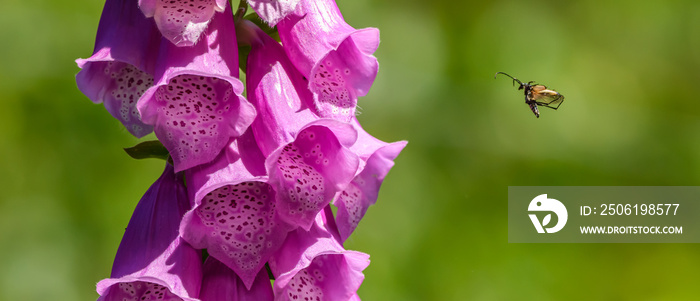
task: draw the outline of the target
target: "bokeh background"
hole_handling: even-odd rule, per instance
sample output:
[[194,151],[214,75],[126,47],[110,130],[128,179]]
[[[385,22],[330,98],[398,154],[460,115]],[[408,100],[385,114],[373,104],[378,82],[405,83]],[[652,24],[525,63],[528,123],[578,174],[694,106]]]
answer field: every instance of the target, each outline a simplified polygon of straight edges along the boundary
[[[369,253],[372,261],[359,294],[365,300],[697,300],[700,295],[700,246],[693,244],[507,244],[507,187],[517,185],[700,185],[700,2],[695,0],[653,1],[565,1],[337,0],[347,21],[355,27],[379,27],[383,40],[376,54],[382,67],[369,96],[360,99],[362,125],[372,134],[385,141],[408,140],[409,144],[384,182],[377,205],[372,207],[345,247]],[[103,1],[4,0],[0,12],[0,259],[0,300],[94,300],[94,283],[109,275],[112,260],[124,229],[138,200],[162,170],[162,160],[131,160],[121,149],[138,143],[101,106],[93,104],[77,90],[73,77],[78,71],[73,59],[90,56]],[[509,79],[492,77],[501,70],[526,81],[535,80],[563,92],[567,99],[557,112],[543,107],[540,119],[535,118]]]

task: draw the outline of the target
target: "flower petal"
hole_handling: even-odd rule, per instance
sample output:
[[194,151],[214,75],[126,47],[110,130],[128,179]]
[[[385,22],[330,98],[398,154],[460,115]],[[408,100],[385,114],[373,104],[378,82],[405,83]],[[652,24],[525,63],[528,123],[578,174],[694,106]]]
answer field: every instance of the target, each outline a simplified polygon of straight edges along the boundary
[[281,45],[262,31],[249,21],[245,21],[238,26],[246,29],[247,37],[251,46],[247,64],[247,81],[248,99],[256,108],[258,115],[251,126],[264,155],[268,155],[276,149],[293,141],[295,136],[305,125],[318,119],[316,115],[308,109],[308,105],[312,104],[313,98],[307,87],[307,83],[289,60]]
[[[268,157],[265,164],[270,177],[269,182],[277,191],[277,199],[280,217],[289,223],[307,229],[312,225],[314,218],[322,208],[328,204],[336,193],[344,189],[354,176],[359,164],[359,160],[357,156],[340,143],[344,138],[339,139],[338,131],[333,131],[334,127],[325,126],[332,120],[319,120],[319,123],[312,123],[301,130],[294,141],[278,149]],[[342,128],[346,125],[344,134],[355,133],[350,125],[335,121],[335,128]]]
[[385,177],[394,164],[393,160],[396,158],[407,143],[406,141],[400,141],[392,143],[387,143],[374,138],[360,127],[359,123],[355,120],[354,125],[359,134],[358,140],[350,149],[360,156],[361,162],[359,172],[348,186],[340,193],[335,198],[333,204],[338,208],[336,217],[336,221],[341,239],[341,241],[345,241],[355,229],[360,221],[367,211],[368,207],[376,203],[380,187]]
[[333,204],[338,208],[336,220],[341,238],[341,241],[345,241],[355,229],[367,210],[369,206],[375,204],[378,196],[379,189],[386,175],[394,164],[393,160],[397,157],[400,152],[406,145],[406,141],[401,141],[390,144],[379,149],[370,156],[362,170],[345,189],[335,199]]
[[103,103],[108,112],[122,123],[133,136],[142,137],[151,132],[153,127],[142,122],[136,107],[136,102],[146,89],[152,86],[155,60],[160,39],[158,31],[153,21],[145,18],[139,11],[134,2],[123,0],[109,0],[105,3],[97,34],[94,53],[90,58],[75,60],[82,70],[76,75],[76,81],[79,89],[95,103]]
[[180,229],[181,236],[196,248],[206,248],[209,254],[221,261],[233,270],[241,279],[247,288],[250,289],[256,276],[270,257],[281,245],[292,227],[280,220],[277,214],[274,188],[266,183],[266,176],[253,176],[245,166],[238,149],[238,143],[234,143],[210,164],[187,171],[188,188],[194,192],[195,208],[185,214]]
[[[156,135],[170,153],[178,171],[211,161],[221,150],[230,138],[240,135],[246,126],[252,121],[254,114],[253,108],[246,104],[245,99],[240,95],[241,91],[234,91],[230,81],[214,77],[199,76],[190,74],[182,74],[174,77],[168,81],[167,85],[158,86],[151,95],[150,102],[145,102],[142,111],[144,118],[147,122],[155,124]],[[157,115],[151,120],[151,114]]]
[[176,47],[168,43],[162,43],[161,55],[156,66],[156,85],[146,91],[138,102],[137,107],[145,123],[154,125],[156,135],[173,157],[176,172],[212,161],[227,144],[230,138],[240,136],[255,118],[255,109],[241,94],[244,86],[238,79],[238,61],[235,31],[229,5],[226,12],[215,16],[204,40],[193,47],[183,48]]
[[255,278],[255,280],[250,290],[245,287],[238,276],[229,268],[221,262],[210,256],[206,260],[204,264],[204,276],[202,282],[202,289],[199,297],[201,301],[260,301],[273,300],[274,298],[271,286],[266,269],[261,269]]
[[162,35],[175,45],[180,46],[192,46],[198,41],[202,33],[206,30],[207,26],[215,13],[224,11],[227,1],[225,0],[139,0],[139,5],[143,13],[147,17],[153,17]]
[[181,175],[175,174],[172,166],[167,165],[163,175],[152,185],[138,204],[128,225],[114,261],[111,278],[100,281],[96,286],[101,300],[146,300],[150,296],[160,296],[169,300],[191,300],[199,294],[202,273],[201,266],[201,254],[178,236],[179,223],[185,211],[189,209],[190,205]]
[[378,64],[373,54],[379,43],[379,32],[376,28],[354,29],[345,22],[334,0],[301,0],[293,14],[279,23],[278,28],[281,40],[287,53],[296,66],[309,80],[309,88],[314,94],[316,108],[320,116],[350,122],[355,113],[357,98],[367,94],[377,74]]
[[362,272],[369,264],[369,256],[363,253],[344,250],[334,236],[329,232],[324,223],[323,213],[318,215],[313,225],[309,231],[298,229],[290,233],[282,248],[270,261],[270,267],[276,278],[273,288],[277,300],[351,300],[364,279]]

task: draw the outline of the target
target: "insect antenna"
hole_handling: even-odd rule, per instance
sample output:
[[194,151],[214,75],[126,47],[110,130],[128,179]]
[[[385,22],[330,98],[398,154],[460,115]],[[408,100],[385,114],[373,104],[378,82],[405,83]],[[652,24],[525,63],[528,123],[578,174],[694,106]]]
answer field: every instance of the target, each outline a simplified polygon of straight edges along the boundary
[[497,72],[494,76],[494,80],[498,74],[502,74],[507,76],[511,78],[512,80],[513,78],[513,83],[514,85],[516,81],[521,87],[524,85],[519,79],[518,81],[518,79],[511,76],[503,72]]

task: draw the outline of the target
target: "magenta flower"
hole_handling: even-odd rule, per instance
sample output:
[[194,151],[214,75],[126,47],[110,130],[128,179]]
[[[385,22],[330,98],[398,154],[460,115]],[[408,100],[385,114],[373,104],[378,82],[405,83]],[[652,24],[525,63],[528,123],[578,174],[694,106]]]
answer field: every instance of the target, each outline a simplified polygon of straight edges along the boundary
[[320,212],[312,226],[307,232],[300,228],[290,233],[280,251],[271,258],[270,267],[275,277],[273,289],[277,300],[358,300],[356,292],[364,279],[362,272],[369,264],[369,256],[363,253],[345,250],[329,228],[329,222],[326,218],[327,212]]
[[227,4],[228,0],[139,0],[138,4],[141,10],[146,17],[154,19],[156,24],[162,35],[175,45],[180,46],[192,46],[198,41],[216,12],[223,12]]
[[281,218],[291,224],[309,229],[317,213],[328,204],[335,194],[343,189],[354,177],[359,161],[358,157],[347,148],[357,140],[357,132],[351,125],[330,119],[319,119],[307,106],[311,95],[305,86],[303,77],[296,71],[278,43],[249,23],[244,23],[251,47],[247,65],[247,81],[248,97],[259,113],[251,126],[263,155],[267,158],[265,163],[270,184],[275,188],[277,204]]
[[257,171],[263,171],[263,159],[253,145],[249,145],[249,141],[254,142],[254,138],[244,136],[233,142],[212,163],[188,170],[186,177],[191,194],[195,203],[195,208],[185,214],[180,230],[181,236],[196,248],[206,248],[209,254],[225,264],[235,272],[248,289],[252,287],[255,277],[264,266],[270,256],[281,246],[287,234],[293,227],[280,220],[276,209],[275,192],[272,186],[266,183],[267,177]]
[[359,133],[357,142],[350,149],[360,156],[361,162],[358,173],[349,185],[340,193],[335,198],[333,204],[338,208],[337,212],[336,221],[340,236],[340,241],[344,242],[354,230],[370,205],[375,204],[378,197],[379,189],[385,177],[394,164],[393,160],[398,156],[402,149],[406,146],[407,142],[403,141],[388,143],[378,140],[362,129],[356,118],[352,123]]
[[144,136],[152,131],[153,127],[142,122],[136,107],[136,103],[145,90],[153,85],[154,66],[160,39],[160,35],[154,23],[150,20],[146,19],[138,9],[135,2],[127,0],[106,0],[97,33],[94,53],[90,58],[75,60],[82,70],[76,76],[78,88],[95,103],[103,103],[108,112],[122,123],[130,133],[137,137]]
[[177,47],[169,43],[161,43],[160,53],[155,70],[155,85],[146,91],[138,102],[137,107],[145,123],[154,125],[156,135],[172,156],[176,172],[212,161],[232,138],[241,135],[254,119],[255,111],[251,104],[242,96],[243,85],[238,79],[238,53],[232,13],[228,5],[225,13],[215,15],[201,42],[192,47]]
[[332,120],[320,120],[317,122],[311,123],[301,130],[293,142],[283,146],[271,154],[266,161],[270,184],[276,188],[276,196],[280,217],[289,223],[307,229],[311,227],[316,214],[330,202],[335,194],[344,189],[352,179],[358,167],[359,161],[357,156],[351,152],[338,136],[354,134],[347,128],[343,128],[344,124],[332,124]]
[[117,300],[195,300],[199,293],[202,276],[201,253],[193,248],[177,235],[181,218],[190,207],[186,190],[183,183],[181,174],[175,174],[172,166],[168,164],[160,178],[150,187],[137,206],[127,227],[116,255],[112,271],[111,278],[100,281],[97,285],[97,291],[100,295],[99,300],[109,301]]
[[315,105],[321,117],[328,117],[350,122],[355,113],[357,98],[367,94],[377,74],[378,66],[376,58],[372,55],[379,45],[379,31],[375,28],[355,29],[345,22],[338,8],[333,0],[301,0],[294,12],[278,23],[279,34],[285,50],[294,64],[309,81],[308,87],[313,92]]

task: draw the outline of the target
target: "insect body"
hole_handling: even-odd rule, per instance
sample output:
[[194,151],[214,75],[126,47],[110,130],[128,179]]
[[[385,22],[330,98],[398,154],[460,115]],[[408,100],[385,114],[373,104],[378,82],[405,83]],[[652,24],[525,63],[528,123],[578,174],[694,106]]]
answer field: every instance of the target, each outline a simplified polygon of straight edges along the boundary
[[503,72],[497,72],[494,78],[499,74],[505,75],[511,78],[514,84],[517,82],[520,85],[518,90],[524,90],[525,99],[525,103],[529,105],[530,108],[537,118],[539,118],[539,113],[538,106],[544,106],[556,110],[564,100],[564,96],[558,92],[547,88],[546,86],[537,84],[532,81],[525,83]]

